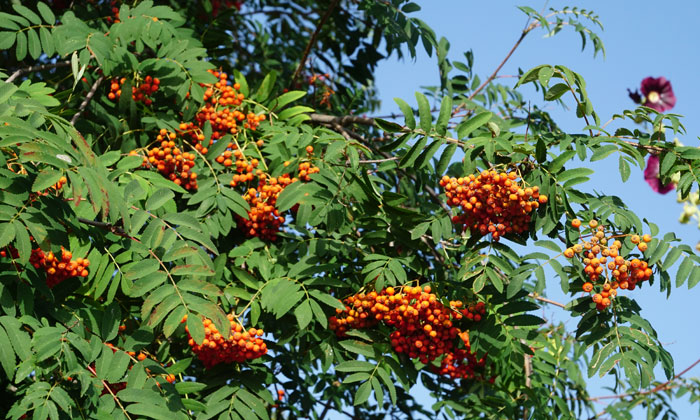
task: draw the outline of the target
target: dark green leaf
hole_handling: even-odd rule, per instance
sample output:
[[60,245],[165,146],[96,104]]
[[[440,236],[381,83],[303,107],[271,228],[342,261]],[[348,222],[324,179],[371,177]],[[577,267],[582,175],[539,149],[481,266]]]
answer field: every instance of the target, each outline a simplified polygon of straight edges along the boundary
[[504,322],[506,325],[517,326],[536,326],[544,324],[545,320],[537,316],[529,314],[521,314],[523,315],[518,315],[507,318]]
[[457,129],[459,138],[464,139],[475,130],[488,122],[492,118],[493,114],[488,111],[484,111],[477,114],[468,120],[464,122],[460,123]]
[[416,92],[415,95],[417,100],[418,106],[418,112],[420,119],[420,127],[426,134],[430,133],[432,125],[432,116],[430,106],[427,98],[422,93]]
[[452,111],[452,100],[451,96],[447,95],[442,98],[440,110],[436,124],[436,127],[435,127],[437,134],[442,136],[446,134],[448,124],[451,117]]
[[354,399],[353,405],[357,406],[362,404],[366,402],[370,396],[371,390],[371,385],[369,381],[361,384],[355,394]]
[[399,98],[394,98],[394,100],[397,104],[401,110],[404,115],[405,119],[405,124],[408,128],[412,130],[416,128],[416,123],[413,111],[409,105],[406,102]]
[[163,206],[167,202],[171,200],[175,197],[174,193],[170,190],[166,188],[162,188],[157,190],[151,195],[146,202],[145,209],[152,212]]

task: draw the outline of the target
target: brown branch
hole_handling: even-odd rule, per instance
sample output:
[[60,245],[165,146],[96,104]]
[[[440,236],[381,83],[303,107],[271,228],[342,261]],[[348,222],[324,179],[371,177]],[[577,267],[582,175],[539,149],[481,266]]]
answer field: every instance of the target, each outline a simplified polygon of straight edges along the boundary
[[[100,380],[103,385],[103,386],[113,398],[122,411],[125,415],[127,419],[131,419],[131,418],[124,407],[119,399],[113,391],[109,386],[109,384],[104,380]],[[87,368],[96,378],[97,374],[95,369],[88,365]]]
[[643,145],[636,142],[624,139],[634,139],[634,137],[618,136],[608,136],[617,139],[627,144],[637,148],[645,150],[653,155],[658,155],[667,150],[661,147],[648,145]]
[[487,86],[491,81],[495,79],[499,72],[515,51],[526,36],[535,26],[531,25],[523,31],[518,39],[506,56],[490,76],[466,99],[471,100]]
[[[604,396],[590,398],[587,400],[593,402],[608,399],[620,399],[628,397],[635,397],[653,394],[660,391],[669,389],[677,385],[671,384],[694,367],[700,363],[700,358],[693,363],[681,372],[673,377],[673,378],[649,390],[633,393],[626,393]],[[607,408],[595,415],[588,420],[593,420],[598,418],[607,412]]]
[[612,395],[589,398],[588,401],[597,401],[607,399],[617,399],[624,398],[630,396],[639,396],[652,394],[668,388],[669,385],[674,381],[678,379],[697,365],[700,364],[700,358],[693,363],[681,372],[676,375],[672,378],[665,382],[660,384],[653,388],[649,390],[633,393],[627,393]]
[[70,125],[74,125],[77,120],[84,111],[87,106],[94,96],[97,90],[102,82],[105,78],[104,76],[100,76],[93,84],[90,90],[83,101],[80,105],[77,113],[73,115],[70,121]]
[[311,37],[308,42],[300,60],[299,64],[294,73],[291,79],[290,86],[293,86],[296,80],[304,66],[310,52],[316,41],[321,29],[329,18],[333,11],[340,1],[341,0],[333,0],[331,4],[328,7],[325,14],[322,17],[318,23]]
[[[332,127],[343,134],[340,130],[344,130],[341,127],[353,124],[358,124],[370,126],[374,126],[374,118],[369,117],[347,116],[335,116],[320,114],[309,114],[310,119],[312,122]],[[421,130],[416,130],[403,126],[402,125],[399,133],[403,134],[407,133],[411,133],[428,136],[445,140],[444,142],[456,144],[460,146],[473,148],[473,145],[466,145],[466,143],[460,140],[455,138],[428,133]],[[367,142],[367,141],[360,137],[359,141]]]
[[[531,377],[532,373],[531,356],[525,353],[523,356],[524,360],[523,361],[524,366],[525,382],[525,386],[530,389],[532,388],[532,382]],[[523,413],[523,420],[528,420],[528,408],[524,406]],[[520,341],[526,345],[525,340]],[[525,398],[527,401],[527,394],[525,394]]]
[[357,161],[361,164],[369,164],[382,163],[392,161],[399,160],[400,158],[396,156],[392,157],[391,157],[383,159],[379,159],[361,160]]
[[[370,117],[362,117],[349,115],[341,116],[333,116],[329,115],[313,113],[309,115],[311,122],[332,126],[334,129],[338,129],[338,126],[345,126],[353,124],[357,124],[370,126],[374,126],[374,118]],[[644,150],[653,155],[658,155],[668,150],[658,146],[645,145],[629,140],[636,138],[627,136],[606,136],[617,139],[624,143],[639,149]],[[462,146],[467,144],[459,139],[437,136],[443,139],[448,143],[453,143]],[[402,125],[400,133],[417,132]],[[528,119],[528,128],[529,126],[529,117]]]
[[10,83],[12,82],[22,75],[27,73],[46,70],[54,68],[70,66],[71,62],[69,60],[51,63],[33,66],[25,68],[19,69],[12,73],[9,78],[4,81]]
[[[498,76],[498,73],[510,58],[515,51],[519,46],[528,33],[540,25],[538,22],[534,22],[526,27],[523,31],[518,39],[502,61],[488,78],[478,87],[471,94],[467,99],[469,101],[473,100],[475,96],[479,94],[486,86]],[[458,112],[467,105],[463,102],[455,108],[452,114],[453,115]]]
[[332,409],[332,410],[345,415],[351,418],[351,419],[355,419],[356,418],[353,414],[346,411],[340,408],[336,408],[332,406],[329,402],[321,401],[316,401],[315,403],[320,405],[324,407],[324,409],[323,416],[319,417],[321,419],[323,418],[328,411],[328,410]]
[[566,309],[566,305],[549,299],[538,295],[539,294],[533,293],[529,293],[528,296],[539,301],[550,304]]
[[[345,138],[350,137],[372,148],[372,144],[366,139],[358,134],[347,129],[334,122],[330,124],[334,129],[339,130]],[[451,215],[451,209],[447,205],[432,188],[424,184],[423,184],[422,188],[430,195],[432,199],[442,207],[447,213]],[[387,160],[393,160],[396,158],[388,154],[389,153],[379,151],[375,149],[376,152],[383,156]],[[399,170],[415,182],[417,181],[416,177],[412,175]]]
[[344,126],[352,124],[358,124],[372,126],[374,125],[374,118],[372,118],[348,115],[344,116],[336,116],[321,114],[311,113],[313,114],[309,114],[311,121],[322,124],[338,124]]
[[95,221],[79,217],[78,220],[81,223],[100,228],[108,230],[116,235],[128,238],[133,238],[128,234],[121,228],[112,224],[104,222]]

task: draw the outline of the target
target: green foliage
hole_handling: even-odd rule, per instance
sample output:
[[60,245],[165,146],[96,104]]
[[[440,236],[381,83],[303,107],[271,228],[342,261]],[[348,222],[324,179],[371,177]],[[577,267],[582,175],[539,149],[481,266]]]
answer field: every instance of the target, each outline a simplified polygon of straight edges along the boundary
[[[604,410],[614,418],[624,418],[624,411],[645,401],[650,413],[671,413],[671,398],[700,396],[698,380],[677,377],[672,359],[630,293],[621,293],[607,310],[599,311],[589,297],[577,297],[585,280],[582,263],[561,256],[583,237],[569,221],[595,219],[624,240],[623,252],[646,260],[655,273],[642,292],[696,286],[700,277],[700,257],[671,233],[660,235],[653,223],[641,219],[617,197],[580,190],[593,173],[584,163],[614,158],[624,182],[643,165],[647,153],[659,155],[662,182],[675,177],[683,198],[700,185],[700,153],[697,148],[674,146],[665,136],[685,132],[678,116],[641,107],[614,115],[615,120],[648,122],[609,133],[602,127],[581,75],[561,65],[541,65],[523,73],[514,88],[473,75],[471,51],[464,54],[465,62],[448,61],[449,42],[411,14],[421,8],[410,1],[375,2],[253,1],[238,11],[231,1],[121,3],[115,16],[109,1],[71,2],[71,8],[31,1],[0,6],[0,244],[0,410],[10,418],[215,418],[254,419],[322,417],[331,410],[362,418],[406,417],[453,418],[583,418],[597,414],[585,381],[594,375],[611,377],[630,399],[618,398]],[[387,324],[337,335],[331,329],[348,296],[407,285],[430,285],[442,304],[482,302],[487,310],[481,321],[460,320],[457,327],[469,333],[469,344],[454,344],[486,359],[485,374],[460,380],[434,373],[443,357],[427,365],[393,349]],[[444,176],[462,178],[489,169],[515,173],[550,199],[534,211],[526,233],[506,235],[501,242],[452,222],[458,212],[448,204],[439,181]],[[414,57],[419,46],[437,55],[442,86],[415,95],[415,105],[396,97],[403,117],[394,121],[355,116],[377,109],[372,76],[378,61],[394,53]],[[262,330],[270,353],[250,361],[207,366],[191,348],[210,341],[212,325],[224,338],[234,335],[231,321]],[[539,26],[552,35],[569,25],[599,52],[606,53],[597,34],[582,22],[601,26],[593,12],[569,7],[544,15],[523,6],[530,22],[520,39]],[[584,133],[564,133],[543,109],[529,109],[518,87],[532,83],[548,102],[576,101],[576,115],[585,122]],[[194,156],[194,168],[179,168],[172,179],[156,171],[147,150],[163,146],[155,138],[161,130],[176,132],[178,147]],[[226,105],[206,101],[207,90],[223,90],[213,70],[226,72],[240,102],[237,129],[221,129],[212,110]],[[63,249],[90,262],[85,276],[76,274],[54,286],[46,284],[47,272],[34,254],[61,256]],[[575,328],[541,316],[549,271],[572,298],[562,309],[578,319]],[[148,77],[160,80],[150,105],[131,97]],[[437,401],[423,408],[408,392],[420,381]],[[254,200],[272,180],[289,183],[276,196]],[[628,236],[648,232],[655,236],[641,255]],[[188,171],[196,173],[197,188],[172,181]],[[249,167],[265,176],[236,181]],[[275,239],[259,234],[273,219]],[[660,385],[654,372],[660,366],[669,382]],[[180,125],[208,119],[193,131]],[[249,116],[266,116],[255,129]],[[280,387],[286,391],[278,402],[272,396]],[[124,94],[110,99],[115,84]]]

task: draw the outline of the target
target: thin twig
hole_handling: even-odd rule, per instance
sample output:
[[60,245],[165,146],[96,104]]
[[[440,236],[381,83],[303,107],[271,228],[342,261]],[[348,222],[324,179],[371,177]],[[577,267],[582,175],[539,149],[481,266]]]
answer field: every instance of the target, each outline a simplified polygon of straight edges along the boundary
[[[360,135],[341,126],[335,121],[330,125],[337,130],[346,138],[350,137],[372,148],[372,143]],[[443,200],[442,201],[436,191],[424,183],[423,183],[422,187],[431,197],[438,204],[449,214],[451,214],[451,210]],[[394,157],[384,152],[379,151],[374,149],[387,160],[394,160]],[[415,182],[417,181],[416,176],[400,171],[403,173]]]
[[374,118],[355,116],[350,115],[340,116],[336,116],[321,114],[311,113],[309,116],[313,122],[324,124],[331,124],[336,123],[344,126],[352,124],[358,124],[372,126],[374,125]]
[[12,82],[23,74],[29,73],[31,72],[42,71],[54,68],[69,66],[72,64],[69,60],[51,63],[33,66],[16,70],[9,78],[4,81],[8,83]]
[[[531,377],[532,373],[531,356],[525,353],[523,356],[523,360],[525,379],[525,386],[530,390],[532,386],[532,381]],[[528,416],[528,407],[524,407],[523,412],[523,420],[527,420]],[[522,343],[526,345],[525,340],[521,340]],[[525,394],[525,399],[527,399],[527,394]]]
[[[113,391],[109,386],[109,384],[104,380],[100,380],[103,386],[113,398],[122,411],[125,415],[127,419],[131,419],[131,418],[119,399]],[[97,378],[97,374],[95,369],[90,366],[87,366],[87,369]]]
[[77,113],[71,118],[70,123],[73,126],[77,120],[83,112],[96,93],[100,85],[105,78],[104,76],[100,76],[93,84],[90,90],[83,101],[80,105]]
[[400,158],[396,156],[395,156],[383,159],[359,160],[358,163],[363,164],[385,163],[384,162],[399,160]]
[[291,79],[290,86],[293,86],[296,80],[304,66],[310,52],[316,41],[321,29],[323,27],[335,8],[338,4],[340,0],[334,0],[328,7],[325,13],[317,25],[311,37],[308,42],[300,60],[299,64],[294,73]]
[[566,305],[552,300],[538,295],[538,294],[534,293],[530,293],[528,296],[539,301],[554,305],[560,307],[564,309],[566,309]]
[[[309,114],[310,121],[331,127],[342,134],[342,127],[353,124],[358,124],[371,126],[374,125],[374,118],[351,116],[333,116],[321,114]],[[419,129],[411,129],[401,125],[398,134],[412,133],[441,139],[448,143],[456,144],[460,146],[473,148],[473,145],[468,145],[464,142],[458,139],[446,136],[441,136],[434,133],[429,133]],[[362,141],[367,141],[363,139]]]
[[[502,61],[494,71],[480,86],[475,89],[467,99],[467,101],[471,101],[477,95],[492,81],[497,77],[499,72],[515,51],[529,32],[538,26],[539,26],[537,22],[533,22],[533,23],[526,27],[523,31],[518,39],[511,49]],[[466,102],[463,102],[455,108],[452,114],[454,115],[456,113],[466,106]]]
[[[309,115],[312,122],[331,126],[335,129],[338,129],[338,126],[344,126],[354,124],[366,125],[370,126],[374,125],[374,118],[370,117],[363,117],[347,115],[343,116],[334,116],[314,113]],[[606,136],[617,139],[622,142],[638,149],[644,150],[653,155],[659,155],[668,149],[650,145],[643,145],[635,141],[630,141],[635,137],[623,136]],[[465,142],[448,137],[438,137],[443,139],[447,142],[464,146]],[[403,126],[398,133],[402,134],[415,131]]]
[[356,417],[353,414],[346,411],[345,410],[333,407],[329,402],[317,400],[315,403],[320,405],[324,407],[324,411],[327,413],[328,410],[325,409],[331,409],[339,413],[341,413],[353,419]]
[[132,237],[126,233],[123,229],[119,227],[109,223],[96,221],[79,217],[78,220],[81,223],[97,227],[108,230],[116,235],[128,238]]
[[639,392],[631,393],[627,393],[588,398],[590,399],[587,401],[596,401],[608,399],[615,399],[624,398],[630,396],[638,396],[652,394],[665,389],[674,381],[678,379],[697,365],[700,364],[700,358],[693,363],[681,372],[668,381],[664,382],[649,390]]
[[506,56],[494,71],[468,98],[468,100],[471,100],[487,86],[491,81],[495,79],[499,72],[515,51],[526,36],[526,35],[535,27],[531,25],[523,31],[518,39]]
[[[673,377],[673,378],[649,390],[633,393],[627,393],[612,395],[589,398],[588,401],[594,402],[596,401],[608,399],[619,399],[627,397],[635,397],[653,394],[660,391],[672,388],[672,384],[671,383],[675,381],[694,367],[700,363],[700,358],[693,363],[681,372]],[[607,408],[589,419],[590,420],[596,419],[598,418],[607,412]]]

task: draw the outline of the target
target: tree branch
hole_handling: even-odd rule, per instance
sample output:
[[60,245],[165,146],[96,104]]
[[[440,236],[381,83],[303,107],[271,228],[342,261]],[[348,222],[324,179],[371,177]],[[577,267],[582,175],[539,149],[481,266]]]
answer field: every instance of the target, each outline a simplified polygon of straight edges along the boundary
[[693,363],[681,372],[669,380],[665,382],[658,385],[652,389],[633,393],[626,393],[611,395],[595,397],[590,398],[587,400],[593,402],[608,399],[619,399],[631,396],[633,397],[652,394],[663,390],[668,388],[671,383],[676,380],[689,371],[694,367],[700,363],[700,358]]
[[383,159],[379,159],[361,160],[357,161],[361,164],[368,164],[383,163],[385,162],[399,160],[400,158],[396,156],[392,157],[390,157]]
[[[124,414],[125,414],[126,418],[130,420],[131,418],[125,408],[122,404],[120,400],[113,391],[105,380],[100,380],[103,386],[113,398]],[[97,374],[95,369],[90,366],[87,366],[87,369],[97,378]]]
[[108,230],[116,235],[128,238],[132,237],[126,233],[123,229],[119,227],[109,223],[96,221],[79,217],[78,220],[80,223]]
[[[522,31],[521,35],[502,61],[497,67],[494,71],[483,83],[473,91],[467,99],[469,101],[473,100],[475,96],[479,94],[487,85],[497,77],[498,73],[510,58],[515,51],[530,31],[539,26],[538,22],[533,22]],[[453,115],[458,112],[466,106],[465,101],[455,108],[452,114]]]
[[528,33],[536,26],[530,25],[523,31],[518,39],[506,56],[490,76],[476,89],[472,92],[468,98],[470,101],[488,85],[491,81],[495,79],[499,72],[515,51],[519,46]]
[[564,309],[566,309],[566,305],[563,304],[549,299],[538,295],[539,294],[533,293],[529,293],[528,296],[539,301],[554,305],[560,307]]
[[[673,377],[673,378],[649,390],[632,393],[626,393],[604,396],[588,398],[588,401],[592,402],[609,399],[620,399],[628,397],[636,397],[648,395],[672,388],[675,385],[671,384],[700,363],[700,358],[693,363],[681,372]],[[598,418],[607,412],[607,406],[604,410],[596,414],[588,420],[593,420]]]
[[[345,126],[355,124],[370,126],[374,126],[374,118],[370,117],[364,117],[348,115],[342,116],[336,116],[313,113],[309,115],[311,121],[315,123],[331,126],[335,129],[339,126]],[[639,149],[644,150],[653,155],[659,155],[668,149],[657,146],[647,145],[643,145],[633,140],[637,138],[626,136],[608,136],[608,137],[617,139],[624,143]],[[465,142],[458,139],[447,137],[438,137],[443,139],[447,142],[464,146]],[[402,125],[400,133],[412,132],[412,130]]]
[[70,66],[71,64],[70,60],[51,63],[33,66],[25,68],[19,69],[12,73],[9,78],[4,81],[8,83],[12,82],[22,75],[27,73],[46,70],[54,68]]
[[328,7],[325,14],[321,18],[308,42],[300,60],[299,64],[294,73],[291,79],[290,86],[293,86],[296,80],[304,66],[310,52],[316,41],[321,29],[329,18],[335,8],[338,4],[340,0],[333,0],[331,4]]
[[[385,158],[384,160],[395,160],[395,157],[390,155],[387,153],[376,150],[369,141],[360,135],[343,127],[333,117],[329,120],[324,118],[325,121],[331,121],[330,123],[326,122],[321,124],[330,126],[341,133],[346,139],[350,137],[371,148]],[[439,194],[430,187],[423,183],[422,186],[423,190],[429,194],[433,200],[443,208],[447,213],[451,215],[451,210],[444,201],[440,199]],[[416,183],[417,180],[415,176],[399,169],[403,173]],[[319,118],[320,114],[311,114],[317,116],[317,122],[321,122]],[[329,116],[321,116],[325,118]]]
[[100,76],[93,84],[90,90],[83,101],[80,105],[77,113],[73,115],[70,121],[70,125],[74,125],[77,120],[83,112],[89,103],[91,101],[100,85],[105,78],[104,76]]
[[342,126],[353,124],[358,124],[370,126],[374,126],[374,118],[369,117],[364,117],[348,115],[344,116],[336,116],[312,113],[313,114],[309,114],[311,121],[322,124],[338,124]]

